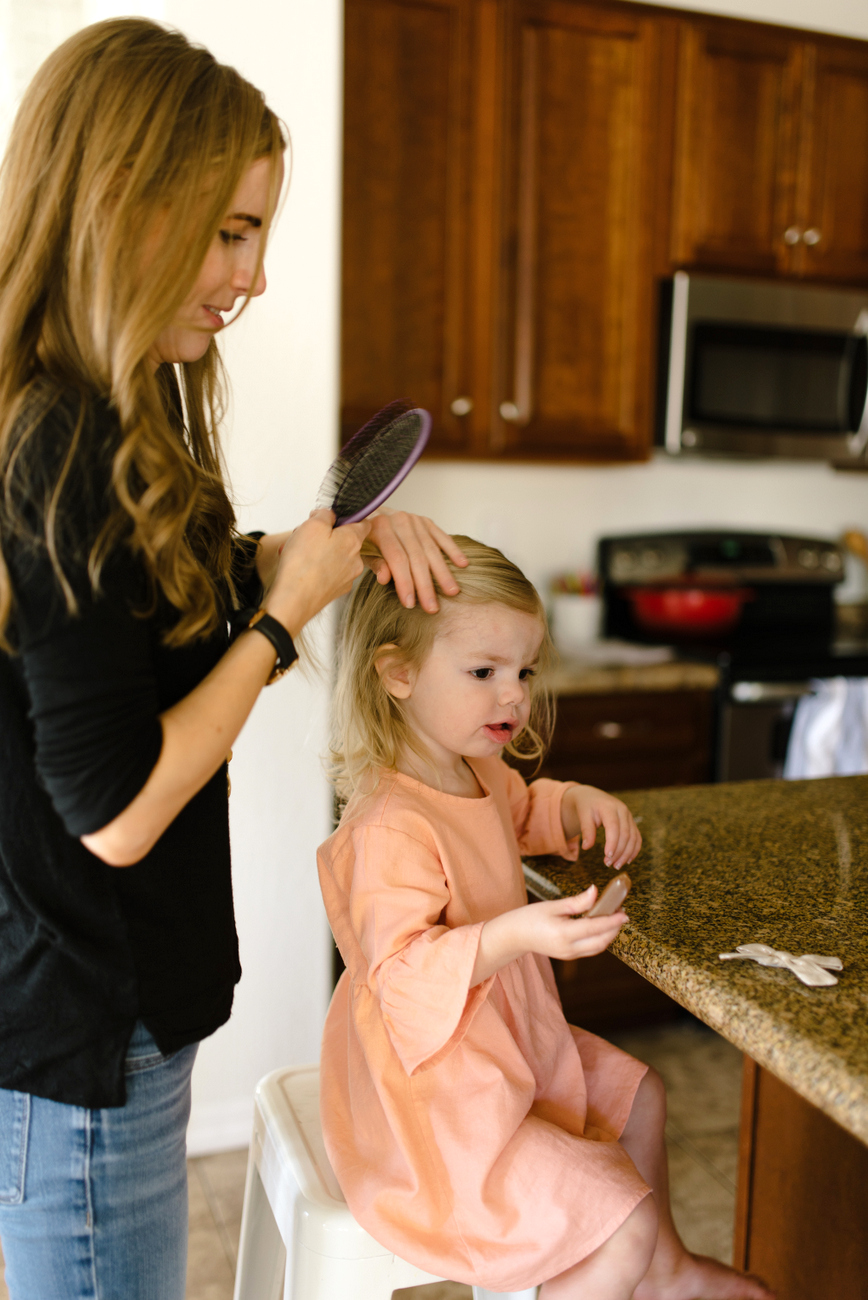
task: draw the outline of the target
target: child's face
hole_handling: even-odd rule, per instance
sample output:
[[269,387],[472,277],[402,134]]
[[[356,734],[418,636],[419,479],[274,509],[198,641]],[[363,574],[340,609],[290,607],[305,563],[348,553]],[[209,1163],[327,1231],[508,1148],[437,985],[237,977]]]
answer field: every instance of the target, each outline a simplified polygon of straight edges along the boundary
[[536,666],[544,631],[537,617],[494,603],[474,606],[454,606],[444,610],[433,646],[418,670],[405,669],[383,675],[392,694],[405,701],[404,709],[412,728],[440,767],[454,767],[456,758],[494,756],[527,725],[530,711],[530,681]]

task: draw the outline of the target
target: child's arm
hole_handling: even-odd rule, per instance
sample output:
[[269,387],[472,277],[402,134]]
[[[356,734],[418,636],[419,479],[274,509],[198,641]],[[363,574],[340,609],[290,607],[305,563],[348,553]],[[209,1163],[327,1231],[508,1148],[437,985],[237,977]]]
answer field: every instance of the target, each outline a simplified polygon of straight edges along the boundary
[[504,913],[486,922],[482,929],[470,983],[472,987],[488,978],[511,961],[529,952],[535,952],[564,961],[599,954],[610,944],[628,918],[622,910],[608,916],[589,918],[576,915],[591,908],[597,896],[596,887],[592,885],[580,895],[569,898],[523,906]]
[[641,836],[630,811],[622,801],[594,787],[585,785],[572,785],[565,791],[561,807],[561,817],[566,839],[570,840],[581,834],[583,851],[590,849],[595,843],[597,829],[602,826],[605,833],[605,863],[617,871],[634,860],[642,846]]

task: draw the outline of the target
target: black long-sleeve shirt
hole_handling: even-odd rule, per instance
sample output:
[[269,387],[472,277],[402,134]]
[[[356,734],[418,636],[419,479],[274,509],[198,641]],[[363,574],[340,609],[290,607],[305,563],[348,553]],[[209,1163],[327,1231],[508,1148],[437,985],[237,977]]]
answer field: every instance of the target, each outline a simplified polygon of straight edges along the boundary
[[[34,505],[36,545],[5,535],[2,545],[14,588],[13,655],[0,654],[0,1086],[86,1107],[121,1106],[125,1100],[123,1061],[133,1025],[141,1017],[164,1053],[204,1038],[228,1019],[240,970],[231,887],[226,768],[222,768],[182,810],[144,859],[129,868],[112,868],[90,853],[78,838],[105,825],[126,808],[144,785],[161,752],[160,715],[199,684],[228,648],[228,627],[177,649],[165,646],[162,636],[178,615],[164,600],[143,618],[149,588],[141,564],[120,544],[105,569],[102,594],[93,597],[85,568],[88,545],[106,510],[108,452],[117,440],[117,421],[105,405],[94,406],[84,437],[93,450],[93,472],[71,489],[64,517],[70,576],[81,609],[70,617],[45,547],[39,544],[39,504]],[[29,444],[28,459],[50,470],[72,433],[71,403],[60,403],[44,420]],[[261,590],[248,554],[240,581],[242,604],[257,604]]]

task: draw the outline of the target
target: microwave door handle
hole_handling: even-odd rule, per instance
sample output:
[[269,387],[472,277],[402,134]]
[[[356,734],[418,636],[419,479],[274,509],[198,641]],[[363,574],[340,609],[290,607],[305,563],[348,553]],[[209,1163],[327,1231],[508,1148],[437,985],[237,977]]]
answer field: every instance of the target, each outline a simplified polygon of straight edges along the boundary
[[868,443],[868,337],[864,334],[856,336],[851,375],[850,412],[861,410],[861,418],[857,431],[848,436],[848,446],[851,456],[862,456]]
[[684,401],[688,316],[689,277],[684,271],[678,271],[673,278],[670,343],[664,440],[665,450],[671,454],[679,454],[682,449],[681,441]]

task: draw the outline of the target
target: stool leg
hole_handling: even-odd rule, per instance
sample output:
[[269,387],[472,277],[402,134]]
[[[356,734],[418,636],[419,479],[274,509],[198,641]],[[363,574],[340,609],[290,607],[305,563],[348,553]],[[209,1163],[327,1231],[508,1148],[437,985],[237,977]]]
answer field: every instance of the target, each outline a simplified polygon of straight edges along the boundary
[[474,1286],[472,1289],[474,1300],[537,1300],[538,1290],[536,1287],[518,1292],[501,1293],[488,1290]]
[[286,1251],[255,1162],[251,1155],[248,1166],[243,1209],[234,1294],[234,1300],[281,1300],[286,1259]]

